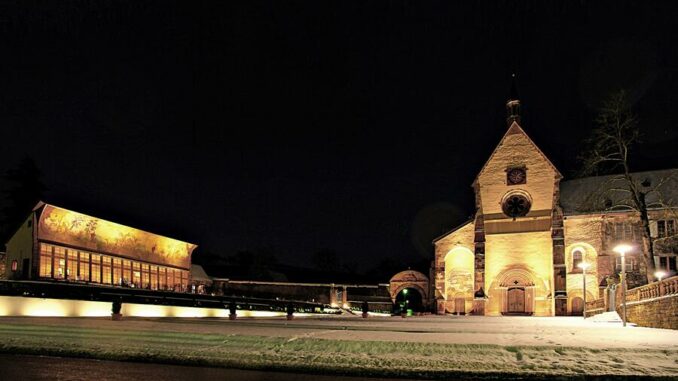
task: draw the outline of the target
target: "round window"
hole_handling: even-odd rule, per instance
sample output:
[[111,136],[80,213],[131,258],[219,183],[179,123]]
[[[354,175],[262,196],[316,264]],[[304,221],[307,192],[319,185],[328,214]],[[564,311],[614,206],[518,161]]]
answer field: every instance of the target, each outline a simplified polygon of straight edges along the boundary
[[525,196],[521,194],[511,194],[506,197],[503,202],[502,207],[503,212],[508,216],[514,218],[524,216],[529,212],[531,205],[529,199]]

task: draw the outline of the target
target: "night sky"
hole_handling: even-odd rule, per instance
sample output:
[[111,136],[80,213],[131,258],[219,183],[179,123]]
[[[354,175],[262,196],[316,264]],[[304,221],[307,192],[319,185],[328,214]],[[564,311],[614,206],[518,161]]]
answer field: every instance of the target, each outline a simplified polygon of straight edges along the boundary
[[678,2],[520,1],[465,2],[365,1],[255,1],[134,1],[0,2],[0,173],[16,165],[26,155],[34,159],[43,173],[48,201],[200,245],[196,258],[207,252],[227,256],[244,249],[270,248],[283,262],[307,266],[312,253],[328,247],[365,270],[387,257],[406,264],[431,256],[431,239],[467,219],[474,212],[471,182],[506,130],[504,105],[509,93],[511,73],[516,72],[523,109],[523,127],[567,178],[577,167],[576,156],[592,125],[601,98],[620,87],[630,91],[643,133],[643,142],[634,153],[635,170],[678,167]]

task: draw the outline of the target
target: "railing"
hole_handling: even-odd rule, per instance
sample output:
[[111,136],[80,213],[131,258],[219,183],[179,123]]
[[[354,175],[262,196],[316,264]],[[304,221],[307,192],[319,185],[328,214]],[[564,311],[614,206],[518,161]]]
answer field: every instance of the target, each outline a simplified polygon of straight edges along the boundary
[[[669,278],[632,289],[626,291],[626,302],[639,302],[659,297],[678,294],[678,275]],[[587,301],[586,306],[588,311],[595,311],[597,310],[604,311],[608,310],[608,290],[606,290],[604,294],[606,296],[593,300]],[[616,300],[616,306],[620,306],[622,303],[622,294],[621,287],[617,287],[615,294]]]
[[598,298],[600,299],[591,300],[586,302],[587,311],[588,310],[605,309],[605,298]]
[[[669,278],[630,290],[627,295],[627,301],[638,301],[655,298],[667,295],[678,294],[678,276],[674,276]],[[632,299],[630,294],[634,294]]]

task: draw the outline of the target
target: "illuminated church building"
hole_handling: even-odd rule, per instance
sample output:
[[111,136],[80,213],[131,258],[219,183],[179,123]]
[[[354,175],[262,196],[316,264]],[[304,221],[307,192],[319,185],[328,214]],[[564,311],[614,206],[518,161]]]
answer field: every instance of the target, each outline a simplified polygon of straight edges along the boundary
[[[432,287],[435,292],[436,313],[453,313],[483,315],[523,315],[546,316],[581,314],[583,307],[583,285],[582,270],[577,266],[582,260],[592,265],[587,271],[587,299],[592,300],[602,296],[609,277],[616,277],[620,270],[621,260],[612,250],[615,244],[622,241],[634,244],[635,252],[627,256],[629,288],[645,283],[645,268],[639,252],[641,245],[640,222],[635,213],[627,208],[610,208],[611,199],[598,200],[594,195],[610,183],[611,175],[563,181],[563,176],[548,158],[533,142],[520,125],[520,101],[513,94],[507,104],[508,129],[472,184],[475,194],[476,212],[474,218],[435,240]],[[650,210],[651,236],[659,238],[675,234],[675,214],[665,207]],[[676,248],[655,245],[655,266],[670,275],[676,272]],[[665,177],[678,178],[678,169],[636,173],[635,177],[649,183]],[[674,193],[678,184],[674,181],[663,188]]]

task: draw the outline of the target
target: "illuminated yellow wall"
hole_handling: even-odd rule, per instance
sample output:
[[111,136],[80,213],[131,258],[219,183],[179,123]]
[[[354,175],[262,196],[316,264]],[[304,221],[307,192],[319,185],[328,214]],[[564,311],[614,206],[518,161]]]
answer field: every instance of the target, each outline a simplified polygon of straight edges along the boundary
[[[529,193],[533,201],[531,212],[542,210],[551,210],[553,202],[554,182],[557,173],[547,160],[539,151],[528,136],[523,133],[514,122],[514,126],[510,131],[516,130],[514,134],[510,132],[504,137],[479,175],[477,180],[479,185],[482,204],[482,213],[487,214],[502,214],[501,201],[508,190],[519,189]],[[506,169],[513,166],[527,166],[527,180],[526,184],[507,187],[506,182]]]
[[587,300],[595,299],[604,295],[599,287],[601,281],[603,281],[599,275],[598,266],[606,266],[613,265],[615,259],[609,257],[599,258],[603,243],[603,219],[601,215],[590,215],[586,216],[569,217],[564,221],[565,235],[565,257],[567,272],[568,313],[571,313],[572,299],[576,297],[583,298],[583,275],[579,272],[574,270],[573,265],[573,253],[576,248],[583,252],[585,261],[591,265],[587,272]]
[[196,245],[147,232],[46,204],[40,217],[38,239],[62,243],[95,251],[121,255],[129,258],[151,263],[164,264],[189,269],[192,251],[195,249]]
[[[453,232],[437,241],[435,244],[435,270],[436,268],[435,281],[436,297],[443,300],[447,299],[447,290],[448,266],[446,261],[447,255],[453,248],[466,248],[472,253],[474,234],[474,223],[468,222]],[[452,294],[449,298],[453,298]]]
[[549,295],[552,291],[552,276],[553,270],[552,261],[552,240],[550,231],[538,232],[488,235],[486,239],[485,272],[485,289],[488,295],[488,300],[486,306],[486,315],[501,315],[501,293],[499,287],[499,280],[503,274],[511,270],[523,270],[529,273],[532,281],[535,286],[534,291],[535,305],[534,316],[551,316],[553,312],[552,299]]
[[[495,234],[486,234],[485,255],[485,290],[488,297],[485,307],[485,315],[500,315],[503,309],[502,300],[506,298],[499,284],[508,277],[516,277],[527,283],[533,283],[535,287],[526,292],[529,308],[525,309],[539,316],[551,316],[553,312],[552,286],[553,270],[553,245],[550,228],[550,215],[553,205],[555,182],[559,174],[519,126],[515,122],[503,138],[479,175],[477,181],[477,186],[480,196],[482,212],[485,216],[486,229],[491,223]],[[502,200],[507,193],[515,190],[519,190],[527,193],[532,202],[530,213],[525,217],[514,220],[502,213]],[[512,167],[525,167],[527,175],[526,184],[508,185],[506,179],[506,170]],[[541,213],[540,224],[530,216]]]
[[[103,302],[59,299],[46,299],[23,297],[0,296],[0,316],[31,316],[54,317],[106,317],[111,316],[112,302]],[[123,316],[138,317],[219,317],[226,318],[230,314],[227,309],[204,308],[123,303],[121,311]],[[286,312],[237,310],[238,317],[266,317],[285,316]],[[309,314],[295,313],[295,316],[305,316]]]
[[474,256],[472,251],[468,247],[458,246],[448,252],[445,258],[445,282],[446,286],[445,290],[446,310],[449,312],[454,311],[454,304],[456,298],[465,298],[465,312],[469,312],[472,306],[474,287]]

